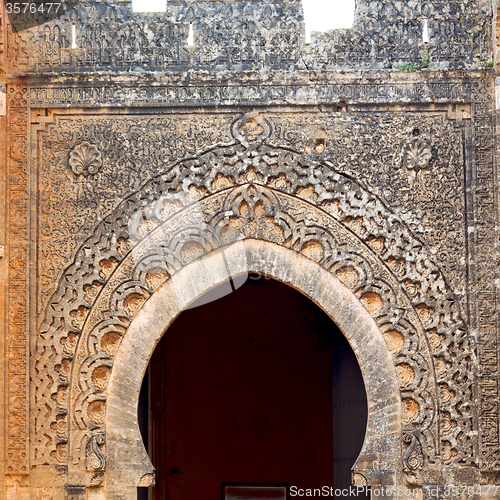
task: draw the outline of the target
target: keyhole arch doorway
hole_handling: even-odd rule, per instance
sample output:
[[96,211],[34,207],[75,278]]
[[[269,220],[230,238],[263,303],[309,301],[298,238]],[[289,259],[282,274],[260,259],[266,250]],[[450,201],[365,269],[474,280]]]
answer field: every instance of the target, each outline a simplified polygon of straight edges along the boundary
[[335,323],[344,335],[356,356],[364,381],[368,404],[368,414],[365,438],[362,449],[352,469],[367,484],[389,484],[396,481],[397,465],[400,461],[401,417],[401,402],[395,370],[391,355],[375,322],[354,294],[337,279],[315,262],[296,252],[262,240],[249,239],[225,247],[219,252],[209,254],[183,268],[176,276],[176,280],[169,280],[156,292],[133,320],[118,350],[108,388],[107,448],[110,459],[107,472],[106,487],[112,498],[136,498],[137,490],[133,486],[149,486],[154,475],[154,469],[145,449],[138,423],[137,410],[141,384],[152,354],[164,333],[184,309],[208,291],[227,281],[228,277],[235,277],[249,272],[261,274],[288,285],[302,293],[320,307]]

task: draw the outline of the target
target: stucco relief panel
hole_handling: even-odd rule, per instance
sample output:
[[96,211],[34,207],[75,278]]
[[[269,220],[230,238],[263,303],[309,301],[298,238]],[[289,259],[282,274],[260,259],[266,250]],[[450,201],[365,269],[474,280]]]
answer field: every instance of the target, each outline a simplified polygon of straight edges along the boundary
[[[268,112],[267,116],[272,127],[269,143],[287,148],[300,154],[306,159],[323,162],[338,171],[348,174],[385,200],[426,244],[444,270],[465,311],[465,261],[463,151],[463,124],[447,120],[444,114],[368,113],[345,113],[333,111],[320,113],[294,111],[286,113]],[[40,175],[39,294],[38,311],[44,307],[62,271],[71,262],[79,242],[91,234],[99,221],[117,207],[121,200],[136,190],[154,175],[171,167],[176,161],[191,157],[214,146],[235,143],[230,131],[235,114],[217,113],[198,115],[181,114],[148,116],[59,116],[39,135]],[[412,141],[423,145],[425,150],[415,150],[416,156],[425,152],[425,168],[412,167],[405,156],[414,154],[409,146]],[[291,181],[282,174],[275,182],[284,184]]]
[[[275,114],[270,114],[270,118],[277,123],[272,142],[278,145],[293,148],[317,160],[321,159],[338,171],[347,174],[379,196],[397,213],[402,217],[416,235],[421,238],[444,270],[454,292],[460,299],[463,310],[467,311],[465,294],[466,286],[464,163],[463,150],[464,122],[449,121],[444,113],[345,113],[340,112],[333,114],[296,113],[287,116],[287,120],[280,120]],[[413,157],[408,161],[408,155]]]
[[91,234],[100,220],[118,206],[122,200],[136,190],[154,175],[166,169],[177,160],[191,156],[211,146],[230,142],[229,132],[231,117],[221,114],[196,117],[191,115],[115,117],[68,117],[58,116],[39,137],[40,172],[39,183],[40,199],[38,209],[40,222],[38,255],[39,271],[39,295],[38,310],[45,306],[63,269],[69,265],[80,242]]
[[[276,122],[256,112],[233,116],[230,129],[233,140],[183,160],[170,168],[159,168],[147,174],[152,178],[98,224],[61,280],[41,329],[34,371],[41,376],[33,406],[45,410],[45,401],[56,400],[63,409],[52,422],[36,414],[35,436],[54,435],[52,446],[35,450],[35,463],[51,460],[63,464],[69,455],[78,463],[90,429],[101,433],[107,406],[102,394],[116,349],[130,321],[158,285],[186,263],[225,243],[233,231],[245,238],[257,238],[281,244],[307,256],[333,272],[356,293],[367,310],[377,320],[395,357],[403,399],[403,422],[410,431],[419,428],[429,462],[441,455],[444,463],[470,463],[475,459],[471,441],[472,423],[469,404],[471,390],[465,334],[458,307],[423,244],[412,236],[401,219],[389,211],[382,201],[354,181],[308,155],[271,144]],[[106,154],[85,136],[67,148],[67,169],[85,178],[103,170]],[[416,174],[430,167],[431,147],[425,139],[406,138],[395,145],[396,168]],[[131,231],[130,223],[142,238],[160,234],[161,247],[143,255]],[[201,201],[207,222],[193,226],[192,213],[171,217],[186,205]],[[53,365],[59,376],[47,384],[45,371]],[[68,444],[68,425],[76,431]],[[396,163],[411,150],[403,165]],[[317,147],[329,139],[316,138]],[[436,365],[431,374],[422,367]],[[157,255],[163,255],[164,262],[154,262]],[[445,431],[439,438],[438,425]],[[465,349],[452,355],[449,350]],[[134,265],[128,266],[130,254]]]

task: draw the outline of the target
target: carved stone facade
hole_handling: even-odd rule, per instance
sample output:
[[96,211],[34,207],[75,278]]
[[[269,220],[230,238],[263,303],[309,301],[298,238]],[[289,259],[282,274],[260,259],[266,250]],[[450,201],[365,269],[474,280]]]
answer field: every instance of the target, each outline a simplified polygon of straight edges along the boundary
[[[133,14],[129,2],[82,2],[60,18],[16,33],[2,6],[0,32],[0,110],[3,177],[0,184],[5,196],[0,261],[4,301],[0,307],[5,365],[3,379],[3,477],[0,489],[7,499],[133,499],[137,487],[152,484],[154,472],[137,429],[137,400],[144,371],[154,346],[177,313],[208,289],[241,272],[260,272],[294,286],[321,306],[339,326],[353,348],[363,373],[369,403],[367,437],[353,471],[355,485],[417,488],[428,499],[432,487],[497,485],[500,470],[498,304],[498,150],[493,55],[496,45],[496,6],[485,0],[421,3],[359,0],[354,29],[316,35],[306,46],[301,2],[222,1],[169,2],[166,14]],[[423,19],[429,21],[430,42],[422,42]],[[190,26],[195,28],[195,46],[185,43]],[[459,488],[460,497],[471,498],[470,490]]]

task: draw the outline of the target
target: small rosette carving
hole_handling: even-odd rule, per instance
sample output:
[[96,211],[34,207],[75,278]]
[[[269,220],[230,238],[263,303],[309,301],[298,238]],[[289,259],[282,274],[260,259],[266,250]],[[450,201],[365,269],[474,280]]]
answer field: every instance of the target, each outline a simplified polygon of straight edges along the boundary
[[234,122],[232,126],[232,135],[246,148],[250,147],[250,143],[260,144],[266,140],[271,134],[271,128],[268,121],[256,111],[252,111],[243,115]]
[[407,168],[416,172],[428,168],[432,155],[432,151],[430,146],[426,142],[419,138],[412,138],[405,142],[402,147],[402,164]]
[[101,154],[97,147],[87,142],[83,142],[75,147],[70,153],[69,164],[73,172],[77,175],[82,175],[86,176],[96,174],[101,166],[102,164],[102,159]]

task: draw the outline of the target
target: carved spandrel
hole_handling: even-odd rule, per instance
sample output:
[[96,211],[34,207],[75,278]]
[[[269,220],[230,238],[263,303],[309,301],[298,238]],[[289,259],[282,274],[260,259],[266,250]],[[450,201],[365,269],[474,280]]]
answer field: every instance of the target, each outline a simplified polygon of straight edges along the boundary
[[[465,311],[465,268],[458,264],[457,258],[464,250],[464,211],[461,146],[462,138],[461,127],[435,116],[414,118],[406,115],[354,114],[347,116],[340,114],[270,113],[269,117],[274,130],[269,142],[287,147],[313,158],[324,158],[328,163],[367,184],[405,218],[415,232],[422,237],[439,256],[438,261],[445,269],[454,291],[461,299]],[[40,286],[42,303],[64,263],[70,260],[79,239],[92,231],[93,224],[117,203],[118,198],[141,184],[153,173],[167,168],[177,159],[209,146],[211,141],[230,142],[228,119],[226,115],[212,115],[208,118],[190,118],[189,126],[180,114],[176,119],[145,119],[133,121],[128,118],[89,118],[81,125],[81,118],[61,117],[42,134],[44,153],[42,157],[44,190],[51,184],[52,198],[42,195],[40,216],[48,224],[41,233],[43,255],[51,255],[56,258],[43,259]],[[414,179],[409,170],[400,168],[400,146],[410,140],[423,140],[413,136],[416,129],[432,143],[435,150],[432,169],[420,172]],[[73,172],[67,172],[68,157],[83,142],[99,149],[99,162],[105,162],[94,175],[73,174],[72,183],[67,183]],[[240,134],[239,130],[258,138],[265,128],[248,116],[243,122],[236,121],[237,129],[232,134]],[[72,214],[72,221],[54,219],[52,197],[67,206],[66,213]],[[283,178],[276,178],[276,185],[291,182]],[[59,246],[63,231],[66,248]],[[240,135],[245,142],[247,136]],[[320,154],[315,150],[321,146]]]
[[84,120],[57,116],[55,125],[48,125],[47,130],[41,136],[43,154],[41,163],[42,173],[40,181],[41,200],[39,206],[41,225],[39,250],[40,260],[40,306],[45,303],[62,269],[69,264],[79,241],[93,231],[96,224],[120,203],[123,198],[138,188],[152,176],[184,157],[188,157],[215,144],[230,143],[233,139],[229,135],[231,116],[222,114],[195,117],[176,114],[174,118],[149,117],[145,116],[115,118],[104,118],[90,117]]

